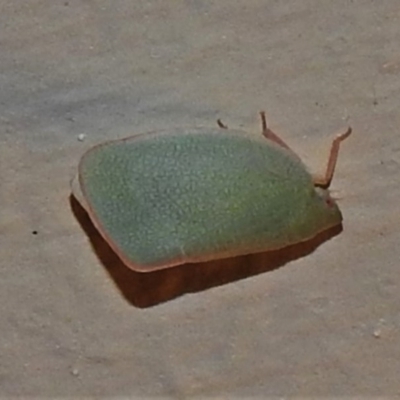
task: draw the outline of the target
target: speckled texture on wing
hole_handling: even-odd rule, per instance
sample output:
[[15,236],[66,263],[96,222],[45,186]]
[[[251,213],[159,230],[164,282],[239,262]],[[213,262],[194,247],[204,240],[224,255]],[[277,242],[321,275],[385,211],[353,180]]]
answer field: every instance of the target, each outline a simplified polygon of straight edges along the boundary
[[[192,129],[155,133],[107,143],[93,148],[83,158],[80,165],[80,183],[96,224],[113,247],[132,268],[142,270],[157,268],[186,261],[212,259],[214,254],[243,254],[282,247],[297,241],[306,239],[321,230],[319,224],[327,225],[329,221],[317,221],[326,215],[323,209],[319,210],[321,199],[316,195],[311,178],[302,163],[285,150],[263,138],[255,138],[238,131],[215,129]],[[316,210],[316,217],[310,216],[311,208]]]

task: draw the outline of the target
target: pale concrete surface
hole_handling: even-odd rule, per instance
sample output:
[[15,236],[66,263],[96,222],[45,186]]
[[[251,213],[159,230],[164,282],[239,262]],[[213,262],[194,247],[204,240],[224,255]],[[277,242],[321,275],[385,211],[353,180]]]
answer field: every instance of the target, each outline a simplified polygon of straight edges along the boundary
[[[400,9],[398,1],[270,1],[252,0],[208,1],[44,1],[0,1],[0,396],[114,396],[187,398],[191,397],[388,396],[400,395],[400,235],[399,231],[400,213],[400,52]],[[304,256],[279,260],[251,257],[207,267],[188,267],[145,276],[128,271],[102,242],[80,208],[69,199],[69,180],[74,176],[79,158],[87,148],[104,140],[176,125],[212,125],[221,117],[229,126],[258,131],[258,110],[266,109],[271,124],[314,169],[323,164],[332,132],[350,124],[355,132],[344,144],[333,186],[345,219],[343,232]]]

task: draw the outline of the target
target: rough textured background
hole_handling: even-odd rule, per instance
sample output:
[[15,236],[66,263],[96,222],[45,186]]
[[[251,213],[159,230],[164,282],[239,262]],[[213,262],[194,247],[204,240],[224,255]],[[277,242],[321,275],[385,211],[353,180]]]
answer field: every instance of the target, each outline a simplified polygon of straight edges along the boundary
[[[400,8],[397,0],[321,2],[317,0],[145,1],[30,1],[0,1],[0,395],[59,396],[218,396],[400,396],[399,240],[400,200],[400,112]],[[255,131],[259,130],[258,110],[266,109],[272,127],[283,135],[313,169],[323,166],[332,132],[350,124],[355,133],[344,145],[333,186],[345,218],[344,231],[305,256],[249,257],[204,267],[190,266],[144,276],[127,270],[96,233],[81,208],[69,198],[69,184],[83,151],[104,140],[176,125],[213,125],[218,117],[230,126]],[[87,135],[82,143],[79,134]]]

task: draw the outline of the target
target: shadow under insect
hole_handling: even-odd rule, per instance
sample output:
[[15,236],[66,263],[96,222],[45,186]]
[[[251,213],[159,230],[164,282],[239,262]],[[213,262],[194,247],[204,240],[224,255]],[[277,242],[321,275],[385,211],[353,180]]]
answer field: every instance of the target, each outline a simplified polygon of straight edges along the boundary
[[128,269],[99,233],[94,226],[86,212],[71,194],[70,201],[72,211],[90,240],[93,249],[101,262],[126,300],[133,305],[140,308],[150,307],[170,300],[187,293],[195,293],[274,270],[294,260],[308,255],[324,242],[337,235],[342,231],[342,223],[319,234],[309,240],[277,250],[254,254],[199,263],[186,264],[146,273],[138,272]]

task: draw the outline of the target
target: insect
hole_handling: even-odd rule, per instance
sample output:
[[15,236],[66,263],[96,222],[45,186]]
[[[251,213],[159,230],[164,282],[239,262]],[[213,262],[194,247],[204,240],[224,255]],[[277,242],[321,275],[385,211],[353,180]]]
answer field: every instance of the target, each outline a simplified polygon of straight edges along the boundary
[[262,135],[257,136],[238,130],[229,129],[218,120],[219,128],[185,128],[148,133],[97,145],[84,154],[80,162],[78,176],[73,185],[73,194],[86,210],[97,229],[125,264],[133,270],[146,272],[186,263],[199,262],[279,249],[297,243],[309,240],[321,232],[342,223],[342,215],[335,201],[330,197],[328,189],[334,174],[340,143],[351,134],[351,127],[337,135],[333,140],[325,173],[321,176],[312,176],[299,158],[284,141],[267,127],[265,113],[261,112]]

